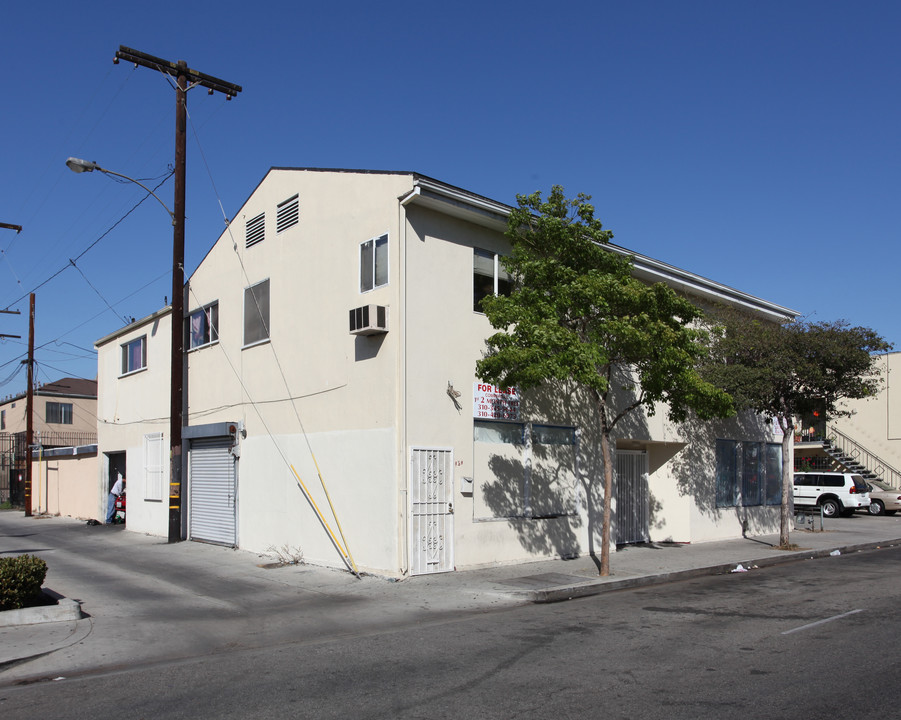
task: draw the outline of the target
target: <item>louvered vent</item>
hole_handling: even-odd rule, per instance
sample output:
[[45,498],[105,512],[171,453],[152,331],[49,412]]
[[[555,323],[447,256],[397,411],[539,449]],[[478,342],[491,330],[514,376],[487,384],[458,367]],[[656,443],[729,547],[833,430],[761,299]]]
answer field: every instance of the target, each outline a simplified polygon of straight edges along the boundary
[[246,247],[248,248],[264,240],[265,226],[265,212],[246,222],[245,239]]
[[280,233],[298,223],[299,213],[299,205],[298,196],[296,193],[294,196],[278,204],[277,209],[277,233]]

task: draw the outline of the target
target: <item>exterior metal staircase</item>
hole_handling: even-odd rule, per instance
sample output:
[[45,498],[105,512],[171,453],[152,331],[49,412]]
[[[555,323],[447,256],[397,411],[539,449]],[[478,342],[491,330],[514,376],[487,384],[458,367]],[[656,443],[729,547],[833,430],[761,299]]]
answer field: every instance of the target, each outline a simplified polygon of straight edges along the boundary
[[901,487],[901,472],[868,450],[848,436],[832,427],[828,427],[827,436],[823,441],[823,450],[839,465],[847,470],[861,475],[868,480],[877,479],[885,482],[895,488]]

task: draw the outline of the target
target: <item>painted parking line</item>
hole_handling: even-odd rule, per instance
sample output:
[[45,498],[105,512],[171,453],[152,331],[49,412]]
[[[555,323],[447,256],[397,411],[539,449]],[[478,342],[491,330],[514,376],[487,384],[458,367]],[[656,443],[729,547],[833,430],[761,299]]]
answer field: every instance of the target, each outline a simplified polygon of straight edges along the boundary
[[782,632],[781,635],[786,635],[805,630],[827,623],[864,611],[861,609],[856,609],[851,611],[824,619],[789,630]]

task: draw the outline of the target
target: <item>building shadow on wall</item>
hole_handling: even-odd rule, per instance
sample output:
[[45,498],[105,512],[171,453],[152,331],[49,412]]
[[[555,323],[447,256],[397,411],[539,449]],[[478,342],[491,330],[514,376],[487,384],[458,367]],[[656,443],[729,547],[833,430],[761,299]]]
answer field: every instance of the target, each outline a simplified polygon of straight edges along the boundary
[[[597,552],[602,535],[603,507],[603,467],[598,418],[586,394],[563,386],[545,387],[527,392],[522,399],[522,417],[537,425],[579,429],[578,446],[555,441],[537,442],[533,431],[531,466],[527,469],[523,461],[493,453],[488,460],[489,480],[476,488],[492,517],[506,522],[516,533],[519,542],[529,553],[567,558],[587,553],[600,568]],[[649,429],[643,413],[635,412],[624,417],[617,427],[616,437],[649,439]],[[630,392],[622,391],[615,401],[618,406],[635,399]],[[611,537],[616,537],[616,514],[611,512]]]
[[778,531],[780,521],[778,514],[761,512],[767,506],[717,506],[717,468],[716,439],[759,442],[768,435],[767,423],[761,418],[752,413],[744,412],[729,420],[704,421],[693,418],[679,426],[685,447],[674,458],[672,470],[680,494],[692,497],[699,512],[717,522],[733,515],[744,531],[767,533]]

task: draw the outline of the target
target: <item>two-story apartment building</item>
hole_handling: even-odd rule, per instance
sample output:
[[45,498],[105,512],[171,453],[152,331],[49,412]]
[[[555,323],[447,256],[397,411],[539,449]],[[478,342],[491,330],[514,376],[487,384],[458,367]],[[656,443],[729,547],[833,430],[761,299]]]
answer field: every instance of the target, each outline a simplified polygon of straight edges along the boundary
[[[360,569],[398,576],[588,553],[600,539],[600,453],[591,408],[565,386],[520,396],[482,383],[473,372],[491,328],[478,303],[485,294],[502,291],[507,279],[500,259],[510,249],[504,233],[509,206],[414,173],[272,168],[256,188],[191,277],[186,288],[186,332],[185,537],[265,552],[278,547],[301,551],[309,562],[341,566],[349,555]],[[616,542],[651,540],[693,542],[740,536],[744,528],[778,528],[778,511],[766,489],[775,472],[772,428],[751,415],[725,422],[672,425],[659,413],[625,423],[617,439],[617,491],[613,503]],[[129,485],[128,528],[165,536],[168,530],[168,428],[170,313],[167,308],[96,341],[99,357],[99,446],[106,459],[98,483],[107,488],[113,467],[126,466]],[[773,321],[792,317],[793,311],[649,258],[635,255],[635,274],[649,282],[663,281],[701,303],[726,302]]]

